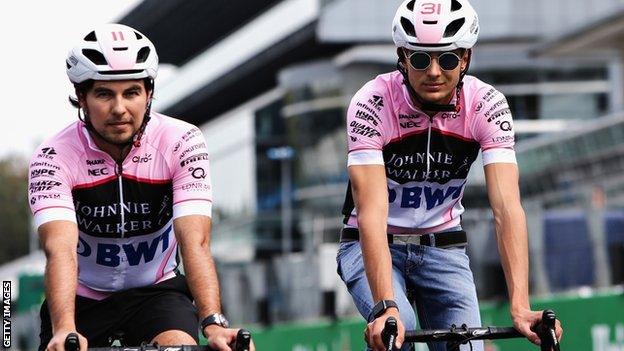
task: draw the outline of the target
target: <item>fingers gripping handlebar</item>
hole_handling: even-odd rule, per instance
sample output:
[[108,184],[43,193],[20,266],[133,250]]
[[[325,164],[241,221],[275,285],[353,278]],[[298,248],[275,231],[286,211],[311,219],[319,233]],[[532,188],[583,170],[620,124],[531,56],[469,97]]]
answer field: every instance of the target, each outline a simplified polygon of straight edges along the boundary
[[250,347],[251,336],[250,332],[244,329],[240,329],[237,334],[236,342],[234,351],[249,351]]
[[556,316],[553,310],[543,310],[541,322],[536,328],[536,333],[540,336],[541,344],[541,351],[560,351],[560,346],[556,336],[555,328],[556,322]]
[[382,340],[386,350],[390,351],[395,350],[395,344],[398,333],[398,328],[396,319],[393,317],[389,317],[385,323],[384,329],[381,334]]
[[64,345],[65,351],[79,351],[80,348],[78,336],[76,333],[69,333],[66,338]]

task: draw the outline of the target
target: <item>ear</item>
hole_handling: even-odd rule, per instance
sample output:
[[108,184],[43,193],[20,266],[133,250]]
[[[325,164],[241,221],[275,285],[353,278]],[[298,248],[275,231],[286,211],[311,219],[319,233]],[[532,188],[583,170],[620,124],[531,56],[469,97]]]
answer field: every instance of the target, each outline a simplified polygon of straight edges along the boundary
[[406,57],[403,48],[399,47],[397,49],[397,53],[399,60],[399,65],[402,65],[400,66],[405,67],[406,61]]
[[80,93],[81,92],[76,91],[76,95],[78,102],[80,106],[83,110],[86,109],[86,100],[84,94]]
[[460,72],[462,72],[466,70],[468,66],[471,56],[471,49],[466,49],[468,50],[465,50],[461,58],[460,65],[461,69]]

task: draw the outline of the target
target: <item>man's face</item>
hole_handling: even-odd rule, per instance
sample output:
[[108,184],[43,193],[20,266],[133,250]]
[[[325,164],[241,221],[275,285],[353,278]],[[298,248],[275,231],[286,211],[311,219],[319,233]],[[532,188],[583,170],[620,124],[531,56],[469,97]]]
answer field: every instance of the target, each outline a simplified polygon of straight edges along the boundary
[[[431,103],[445,104],[449,103],[452,98],[455,88],[459,82],[460,72],[466,68],[468,59],[468,55],[465,51],[457,50],[445,52],[414,52],[404,49],[399,49],[404,51],[403,59],[403,63],[407,69],[409,82],[417,94],[425,101]],[[457,65],[453,69],[449,69],[452,64],[458,61]],[[411,61],[410,59],[411,54],[414,54]],[[423,68],[428,63],[427,67]]]
[[113,144],[121,144],[129,142],[140,127],[143,121],[146,110],[149,97],[148,93],[145,88],[144,80],[126,80],[124,81],[95,81],[93,86],[80,100],[81,105],[86,111],[95,130],[103,137],[106,142]]

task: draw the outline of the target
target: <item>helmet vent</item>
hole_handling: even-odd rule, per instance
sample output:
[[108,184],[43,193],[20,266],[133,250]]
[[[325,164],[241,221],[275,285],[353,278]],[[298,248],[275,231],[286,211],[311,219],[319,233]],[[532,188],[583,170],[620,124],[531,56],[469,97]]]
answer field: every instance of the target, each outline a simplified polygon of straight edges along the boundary
[[411,21],[404,17],[401,17],[401,25],[407,35],[414,37],[416,37],[415,29],[414,26]]
[[433,25],[438,24],[438,21],[423,21],[424,24],[429,25]]
[[137,74],[143,72],[143,70],[120,70],[116,71],[99,71],[98,73],[102,75],[120,75]]
[[136,62],[139,63],[144,63],[147,59],[150,53],[150,51],[149,47],[145,46],[146,47],[141,48],[137,54],[137,58]]
[[465,19],[463,18],[459,18],[461,19],[457,19],[452,22],[447,26],[443,36],[444,38],[455,36],[459,30],[463,25],[465,23]]
[[115,51],[124,51],[128,50],[128,47],[116,47],[112,49]]
[[453,12],[461,9],[462,7],[461,3],[457,0],[452,0],[451,5],[451,12]]
[[88,34],[88,35],[84,37],[84,40],[87,41],[95,42],[97,41],[97,37],[96,36],[95,31],[93,31]]
[[67,61],[66,60],[66,65],[67,69],[71,69],[71,66],[69,62]]
[[91,49],[82,49],[82,54],[95,64],[98,65],[106,65],[108,64],[104,56],[99,51]]
[[142,35],[135,31],[135,35],[137,40],[141,40],[143,37]]
[[411,0],[413,1],[408,2],[406,6],[409,11],[413,11],[414,9],[415,0]]

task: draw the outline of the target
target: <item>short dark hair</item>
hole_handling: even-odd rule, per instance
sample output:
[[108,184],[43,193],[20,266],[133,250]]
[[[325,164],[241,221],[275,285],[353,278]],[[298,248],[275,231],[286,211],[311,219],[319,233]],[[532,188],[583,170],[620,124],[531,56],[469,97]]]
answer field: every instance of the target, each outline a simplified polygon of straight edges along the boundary
[[[93,88],[95,81],[90,79],[83,82],[74,84],[76,94],[76,98],[70,96],[69,101],[72,106],[76,108],[80,108],[79,100],[81,96],[84,96]],[[145,88],[147,92],[153,91],[154,87],[154,83],[153,79],[147,77],[142,79],[144,83]]]

